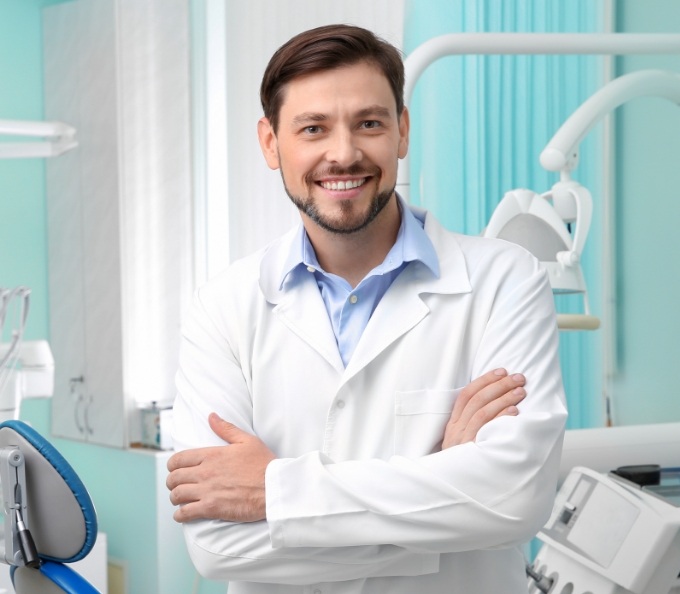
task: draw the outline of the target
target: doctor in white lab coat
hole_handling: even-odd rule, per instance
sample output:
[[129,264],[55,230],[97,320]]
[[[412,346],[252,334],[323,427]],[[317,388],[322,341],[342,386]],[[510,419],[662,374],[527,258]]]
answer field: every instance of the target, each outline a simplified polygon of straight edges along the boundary
[[265,116],[259,123],[260,142],[269,166],[280,169],[288,194],[301,211],[302,225],[261,251],[238,262],[199,289],[184,328],[174,416],[177,453],[170,459],[168,484],[194,565],[208,578],[230,580],[230,593],[301,594],[412,593],[519,594],[527,590],[521,547],[546,521],[554,498],[566,412],[558,358],[557,330],[550,286],[536,259],[519,247],[495,240],[448,233],[428,212],[408,207],[394,192],[398,158],[404,158],[408,144],[408,114],[401,99],[403,66],[396,50],[358,27],[332,26],[300,34],[274,55],[262,83]]

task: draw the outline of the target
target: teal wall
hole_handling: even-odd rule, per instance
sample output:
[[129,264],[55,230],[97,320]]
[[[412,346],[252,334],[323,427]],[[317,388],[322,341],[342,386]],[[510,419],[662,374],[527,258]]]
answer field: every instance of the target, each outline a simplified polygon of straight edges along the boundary
[[[50,439],[72,465],[89,490],[97,510],[100,529],[107,534],[109,557],[124,565],[127,572],[127,593],[132,594],[148,593],[193,592],[197,594],[216,594],[225,592],[225,585],[206,581],[198,582],[185,549],[180,527],[163,525],[158,499],[167,497],[162,478],[164,461],[149,453],[125,451],[52,438],[50,434],[50,401],[46,399],[24,400],[20,417]],[[0,287],[24,285],[31,288],[31,301],[25,339],[49,339],[46,203],[44,159],[0,159]],[[0,0],[0,119],[23,120],[43,120],[41,8],[59,0]]]
[[[30,310],[25,337],[31,339],[48,337],[48,311],[46,239],[46,219],[44,162],[40,159],[22,159],[18,160],[0,160],[0,286],[7,288],[24,285],[32,289]],[[42,70],[40,12],[40,3],[35,0],[1,0],[0,8],[0,119],[33,120],[42,119]]]
[[[678,233],[680,221],[680,110],[677,105],[661,98],[639,98],[621,107],[616,113],[616,207],[618,303],[617,312],[616,372],[612,380],[613,415],[615,424],[631,424],[680,421],[680,400],[672,374],[680,363],[680,313],[677,306],[680,292],[680,275]],[[676,0],[618,0],[617,5],[617,29],[622,32],[651,32],[680,33],[680,3]],[[617,74],[654,67],[680,72],[680,54],[671,56],[628,56],[617,61]]]

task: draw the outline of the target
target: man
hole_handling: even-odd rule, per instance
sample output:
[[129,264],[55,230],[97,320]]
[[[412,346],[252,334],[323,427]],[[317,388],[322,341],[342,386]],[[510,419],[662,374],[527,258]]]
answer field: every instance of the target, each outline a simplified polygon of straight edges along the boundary
[[[397,163],[408,149],[409,117],[403,102],[403,65],[398,51],[366,30],[346,26],[329,26],[302,33],[280,48],[269,62],[260,90],[265,115],[258,124],[260,144],[269,167],[280,170],[287,193],[300,211],[303,225],[260,252],[235,264],[200,290],[185,326],[175,408],[177,453],[170,459],[167,484],[195,566],[208,578],[230,580],[230,593],[511,593],[527,592],[523,558],[517,546],[531,538],[546,520],[554,496],[565,414],[557,351],[557,335],[551,290],[535,259],[519,247],[494,240],[449,234],[426,212],[408,207],[395,193]],[[522,373],[509,375],[502,365]]]

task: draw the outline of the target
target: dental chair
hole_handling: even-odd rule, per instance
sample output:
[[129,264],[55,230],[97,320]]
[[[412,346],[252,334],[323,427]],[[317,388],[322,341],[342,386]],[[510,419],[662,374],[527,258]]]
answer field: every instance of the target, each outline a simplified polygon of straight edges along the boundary
[[83,559],[91,550],[95,543],[97,534],[97,521],[95,509],[87,490],[71,466],[55,448],[37,432],[21,421],[11,420],[0,423],[0,480],[2,488],[4,524],[4,553],[0,560],[10,566],[11,578],[16,594],[100,594],[94,587],[66,564]]

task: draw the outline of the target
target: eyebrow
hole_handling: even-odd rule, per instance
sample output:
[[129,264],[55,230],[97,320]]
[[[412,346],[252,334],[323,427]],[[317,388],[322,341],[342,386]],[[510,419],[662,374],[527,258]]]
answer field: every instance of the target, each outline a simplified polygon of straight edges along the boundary
[[[361,109],[353,115],[356,118],[379,117],[386,118],[390,117],[390,110],[386,107],[379,105],[373,105]],[[318,112],[305,112],[293,117],[292,124],[296,126],[311,123],[322,122],[328,120],[328,116],[326,114]]]
[[386,107],[379,105],[373,105],[359,111],[356,115],[360,118],[375,116],[386,118],[391,116],[390,110]]
[[325,114],[321,113],[309,112],[305,112],[294,117],[292,121],[293,125],[299,125],[306,124],[312,122],[321,122],[327,120],[328,118]]

